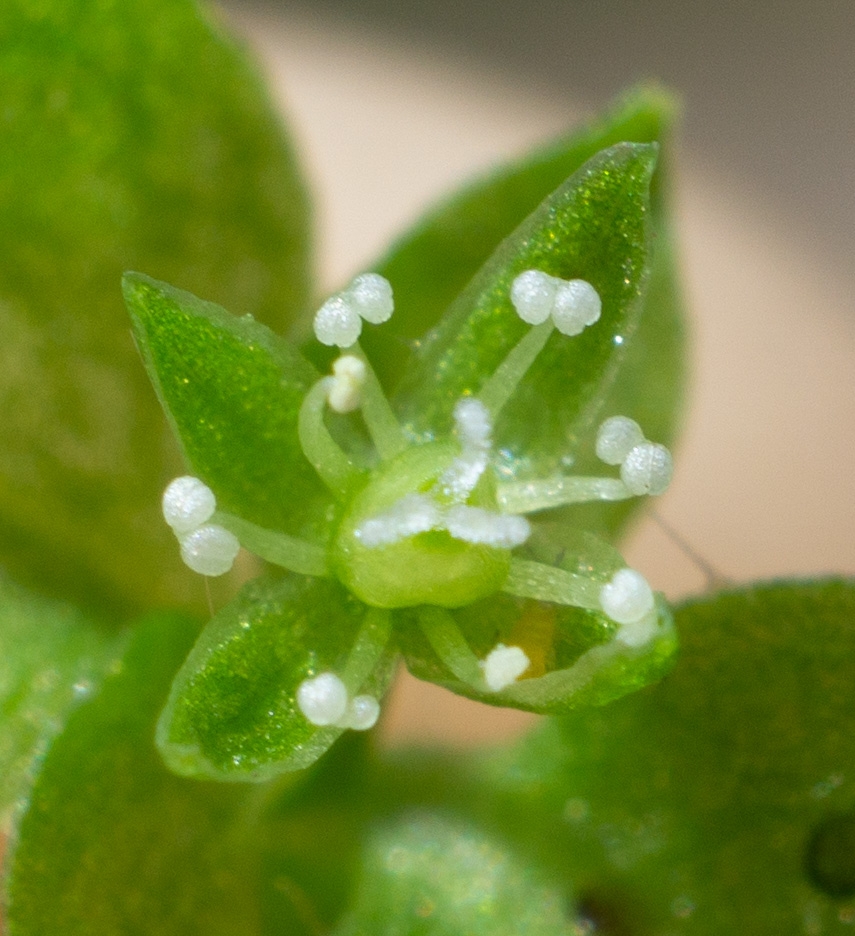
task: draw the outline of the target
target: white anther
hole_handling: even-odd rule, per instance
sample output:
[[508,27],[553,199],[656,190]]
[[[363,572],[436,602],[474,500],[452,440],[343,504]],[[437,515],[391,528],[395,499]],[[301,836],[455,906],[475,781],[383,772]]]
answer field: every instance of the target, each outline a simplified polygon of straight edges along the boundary
[[491,691],[498,692],[506,688],[518,680],[521,675],[529,668],[530,661],[525,652],[519,647],[509,646],[499,643],[480,664],[483,671],[486,684]]
[[348,705],[348,694],[345,685],[338,676],[330,672],[325,672],[315,677],[304,680],[297,689],[296,698],[297,704],[303,714],[311,724],[321,727],[336,725],[344,718]]
[[622,464],[632,449],[645,440],[639,423],[625,416],[614,416],[603,421],[599,428],[596,441],[596,453],[599,459],[608,465],[618,465]]
[[556,290],[552,313],[555,326],[563,335],[572,336],[579,334],[588,326],[593,324],[600,318],[602,306],[600,296],[594,287],[585,280],[575,279],[561,283]]
[[327,400],[330,407],[334,412],[345,413],[354,411],[361,405],[363,389],[366,377],[366,366],[363,360],[353,355],[342,355],[332,364],[333,376],[328,386]]
[[531,526],[525,517],[514,515],[504,515],[476,507],[465,505],[457,505],[449,508],[444,517],[445,528],[453,538],[473,544],[510,549],[525,543],[531,534]]
[[240,542],[231,532],[215,524],[206,524],[179,538],[181,558],[192,571],[208,577],[217,577],[230,571],[240,549]]
[[332,297],[325,302],[315,315],[313,326],[316,337],[323,345],[347,348],[354,344],[359,337],[362,327],[362,321],[351,300],[346,292]]
[[355,535],[366,547],[371,548],[397,543],[411,536],[439,528],[441,523],[441,515],[439,505],[426,494],[409,494],[397,501],[392,507],[380,514],[363,522],[355,531]]
[[552,313],[555,295],[559,281],[542,271],[531,269],[519,274],[512,283],[510,294],[511,301],[522,321],[532,325],[539,325],[546,321]]
[[639,622],[653,611],[654,605],[653,593],[645,578],[637,571],[628,568],[624,568],[617,571],[609,582],[600,589],[600,604],[606,615],[618,624],[629,625]]
[[164,519],[177,535],[189,533],[208,521],[216,510],[216,500],[212,490],[199,479],[191,476],[183,476],[175,479],[170,483],[163,494],[162,507]]
[[622,625],[615,636],[617,640],[629,647],[641,647],[650,642],[656,636],[656,626],[655,615],[647,615],[636,622]]
[[337,723],[338,727],[348,728],[353,730],[362,731],[368,730],[376,724],[380,714],[380,705],[377,699],[369,695],[358,695],[348,702],[346,710],[341,720]]
[[356,277],[346,291],[352,300],[353,306],[359,315],[366,321],[373,324],[380,324],[386,322],[392,315],[394,308],[392,288],[388,280],[376,273],[367,273]]
[[673,473],[673,462],[669,450],[661,444],[644,441],[633,447],[627,455],[621,467],[621,480],[634,495],[657,495],[663,493],[669,486]]

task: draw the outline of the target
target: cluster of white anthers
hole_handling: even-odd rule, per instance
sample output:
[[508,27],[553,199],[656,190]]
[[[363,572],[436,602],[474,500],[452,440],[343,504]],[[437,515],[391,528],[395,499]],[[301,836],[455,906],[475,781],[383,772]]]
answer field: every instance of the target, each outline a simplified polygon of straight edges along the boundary
[[[352,533],[360,547],[371,552],[431,531],[443,531],[458,541],[508,551],[528,540],[532,526],[523,514],[570,504],[663,493],[673,474],[670,452],[663,446],[646,440],[639,424],[624,416],[612,416],[599,426],[595,452],[605,464],[620,466],[620,478],[563,476],[539,481],[501,482],[496,485],[496,511],[467,503],[490,463],[493,421],[544,344],[552,327],[567,335],[576,335],[601,317],[601,300],[594,286],[583,280],[562,280],[537,270],[527,270],[514,279],[509,298],[523,321],[535,326],[476,395],[461,398],[453,411],[459,452],[428,491],[406,493],[388,508],[361,521]],[[375,376],[357,344],[363,321],[382,324],[393,314],[391,284],[378,274],[363,274],[320,307],[313,324],[319,342],[346,350],[333,364],[332,375],[322,379],[306,396],[300,416],[300,442],[307,457],[334,494],[348,490],[350,463],[323,426],[323,408],[343,414],[360,409],[384,464],[409,446]],[[504,592],[601,610],[619,626],[615,639],[628,646],[643,646],[654,636],[656,619],[654,594],[642,574],[629,568],[618,569],[606,584],[522,559],[512,559]],[[240,547],[237,536],[211,520],[217,508],[213,492],[197,478],[181,477],[171,483],[163,496],[163,515],[179,539],[183,561],[193,570],[209,577],[229,571]],[[351,698],[340,676],[325,672],[303,681],[297,692],[297,705],[311,724],[363,730],[372,727],[380,713],[377,700],[365,694]],[[320,548],[221,514],[249,548],[267,560],[306,574],[330,574],[327,558]],[[523,648],[499,644],[477,664],[488,691],[499,692],[517,681],[531,665]]]

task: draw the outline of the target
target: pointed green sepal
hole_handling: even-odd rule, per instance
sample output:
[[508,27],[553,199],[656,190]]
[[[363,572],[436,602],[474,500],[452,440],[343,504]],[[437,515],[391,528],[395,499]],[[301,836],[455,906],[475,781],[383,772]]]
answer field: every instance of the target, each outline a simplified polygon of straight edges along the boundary
[[427,434],[449,430],[453,405],[464,395],[477,394],[521,340],[546,325],[531,327],[519,319],[510,298],[512,282],[521,273],[532,268],[562,279],[582,279],[592,284],[603,302],[600,320],[572,338],[554,330],[499,416],[494,438],[510,473],[521,476],[556,471],[576,448],[575,434],[587,426],[612,381],[624,347],[637,324],[646,277],[651,229],[648,222],[650,181],[656,162],[657,144],[626,144],[606,149],[587,162],[506,239],[425,340],[401,386],[398,397],[405,419],[416,431]]
[[214,304],[140,274],[127,273],[122,284],[144,363],[192,471],[215,491],[220,508],[264,527],[320,541],[327,494],[299,446],[297,430],[299,407],[318,374],[292,346],[249,316],[238,318]]
[[211,620],[178,674],[158,726],[157,741],[166,762],[176,773],[214,779],[263,781],[281,773],[307,767],[320,757],[345,729],[335,724],[322,727],[310,722],[296,699],[301,684],[322,674],[335,674],[345,685],[349,698],[366,694],[380,701],[391,677],[395,657],[389,646],[389,612],[368,608],[333,581],[288,575],[278,580],[256,580]]

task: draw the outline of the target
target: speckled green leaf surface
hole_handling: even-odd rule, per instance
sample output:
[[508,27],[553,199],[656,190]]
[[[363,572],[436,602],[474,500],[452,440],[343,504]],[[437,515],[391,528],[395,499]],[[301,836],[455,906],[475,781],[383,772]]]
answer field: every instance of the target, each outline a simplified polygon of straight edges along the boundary
[[187,0],[109,0],[97,3],[9,0],[0,6],[0,359],[0,559],[23,580],[104,609],[124,611],[158,602],[187,602],[189,576],[178,564],[166,569],[161,560],[170,538],[157,515],[157,493],[180,464],[130,338],[118,285],[123,270],[141,269],[280,327],[307,302],[306,197],[287,141],[253,71],[233,44]]
[[54,736],[59,732],[72,711],[98,689],[102,680],[119,662],[127,638],[108,628],[99,627],[82,614],[67,606],[34,596],[4,578],[0,582],[0,784],[0,815],[10,809],[29,788],[39,761]]
[[171,671],[186,652],[196,628],[175,617],[159,617],[139,626],[120,671],[107,680],[97,697],[73,713],[60,737],[50,747],[7,857],[7,889],[6,932],[13,936],[54,933],[66,936],[126,936],[131,933],[169,936],[258,934],[259,930],[252,845],[236,829],[235,819],[247,796],[244,788],[182,780],[166,770],[152,746],[155,713],[162,705]]
[[308,722],[296,704],[296,691],[302,680],[330,671],[339,674],[352,695],[363,692],[381,698],[392,675],[393,655],[387,650],[388,622],[384,612],[368,609],[332,580],[289,575],[279,580],[253,582],[209,623],[175,680],[158,728],[158,744],[168,764],[179,773],[228,780],[264,780],[283,772],[305,768],[315,761],[343,731],[338,726],[318,727]]
[[649,187],[656,160],[655,144],[619,144],[594,156],[505,240],[419,348],[397,395],[407,421],[419,432],[447,431],[453,406],[461,396],[477,392],[530,327],[519,320],[509,297],[512,280],[531,267],[565,279],[580,278],[592,283],[602,297],[603,309],[600,321],[571,339],[555,331],[500,415],[495,431],[495,443],[513,476],[558,471],[579,445],[575,433],[586,428],[615,374],[624,342],[630,339],[641,311],[639,299],[646,279],[649,242]]
[[575,932],[569,919],[567,901],[563,890],[534,869],[502,843],[461,820],[435,814],[419,814],[388,826],[374,835],[368,844],[356,894],[356,907],[335,931],[335,936],[528,936],[571,936]]
[[676,611],[683,649],[675,670],[659,684],[607,707],[548,722],[510,754],[497,755],[490,764],[489,785],[501,793],[496,815],[571,880],[594,931],[642,936],[666,933],[706,936],[751,933],[790,935],[849,933],[855,907],[855,784],[855,683],[852,678],[855,643],[855,582],[832,580],[814,583],[771,583],[689,603]]
[[305,394],[319,375],[287,342],[248,316],[237,318],[220,307],[139,274],[125,274],[124,291],[142,357],[191,470],[215,490],[219,507],[267,528],[322,538],[320,527],[328,496],[300,447],[297,431],[298,413]]

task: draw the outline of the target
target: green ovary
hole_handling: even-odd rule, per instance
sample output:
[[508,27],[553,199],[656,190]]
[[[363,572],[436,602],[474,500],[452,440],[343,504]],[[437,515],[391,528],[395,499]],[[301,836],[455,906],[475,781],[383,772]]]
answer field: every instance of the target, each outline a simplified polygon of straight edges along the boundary
[[[362,524],[382,514],[407,495],[430,493],[438,478],[457,456],[459,449],[454,443],[433,443],[409,449],[387,464],[380,467],[365,487],[353,499],[342,520],[333,546],[332,563],[336,575],[352,593],[369,605],[385,608],[397,608],[428,604],[452,608],[466,605],[499,591],[508,575],[510,550],[483,545],[475,545],[455,539],[443,530],[430,530],[383,546],[366,546],[356,533]],[[484,478],[468,500],[471,505],[495,509],[495,500],[489,480]]]

